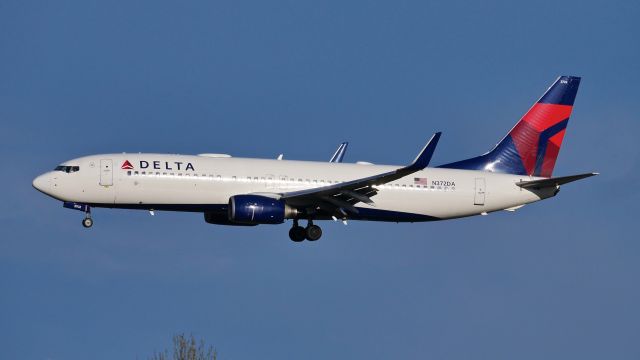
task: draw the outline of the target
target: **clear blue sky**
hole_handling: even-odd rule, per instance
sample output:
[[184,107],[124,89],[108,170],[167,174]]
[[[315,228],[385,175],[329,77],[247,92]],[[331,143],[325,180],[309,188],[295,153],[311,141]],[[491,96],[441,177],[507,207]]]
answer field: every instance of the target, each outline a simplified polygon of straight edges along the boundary
[[[485,1],[479,2],[371,1],[68,1],[38,2],[7,0],[0,2],[0,149],[4,162],[0,182],[4,198],[0,205],[0,357],[10,359],[142,359],[169,344],[173,333],[190,332],[217,346],[222,359],[471,359],[637,359],[640,355],[640,245],[637,234],[639,195],[640,6],[637,1]],[[564,187],[558,197],[513,212],[445,222],[413,224],[359,223],[325,223],[321,242],[294,244],[287,237],[288,225],[233,228],[207,225],[199,214],[96,210],[96,224],[88,231],[80,227],[81,213],[69,210],[31,188],[31,179],[64,160],[88,154],[110,152],[229,153],[235,156],[327,160],[340,141],[351,141],[345,161],[403,164],[410,160],[434,131],[444,131],[432,163],[439,164],[480,154],[495,144],[559,74],[584,77],[555,172],[562,175],[596,170],[603,175]]]

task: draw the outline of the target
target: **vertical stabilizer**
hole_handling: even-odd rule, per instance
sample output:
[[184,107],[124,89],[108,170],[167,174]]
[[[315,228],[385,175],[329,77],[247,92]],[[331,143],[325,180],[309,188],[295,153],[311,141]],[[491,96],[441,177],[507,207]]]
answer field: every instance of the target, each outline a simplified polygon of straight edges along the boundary
[[502,140],[489,152],[480,156],[440,166],[444,168],[479,170],[522,175],[545,177],[551,177],[562,143],[580,82],[580,77],[568,76],[560,76],[545,93],[529,110]]

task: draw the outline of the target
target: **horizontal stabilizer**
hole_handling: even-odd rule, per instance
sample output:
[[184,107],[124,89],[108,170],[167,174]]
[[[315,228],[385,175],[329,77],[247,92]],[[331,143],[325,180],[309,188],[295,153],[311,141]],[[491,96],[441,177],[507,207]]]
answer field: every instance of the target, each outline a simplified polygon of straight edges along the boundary
[[522,188],[529,189],[540,189],[544,188],[555,187],[568,183],[586,178],[597,175],[600,173],[586,173],[582,174],[567,176],[536,180],[529,181],[525,181],[517,182],[516,185]]

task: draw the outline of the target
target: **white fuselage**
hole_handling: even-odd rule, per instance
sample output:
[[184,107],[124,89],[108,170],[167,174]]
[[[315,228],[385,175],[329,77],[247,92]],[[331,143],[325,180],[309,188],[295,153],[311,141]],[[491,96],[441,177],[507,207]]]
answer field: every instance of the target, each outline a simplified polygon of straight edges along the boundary
[[[196,156],[158,154],[105,154],[84,157],[65,162],[61,165],[78,167],[77,172],[53,171],[44,174],[34,180],[34,186],[39,190],[59,200],[104,207],[205,212],[213,207],[226,205],[232,195],[258,193],[279,194],[297,190],[326,186],[395,170],[398,166],[239,158],[212,155]],[[360,219],[387,221],[417,221],[447,219],[474,215],[512,208],[553,196],[554,189],[534,192],[517,187],[516,182],[533,179],[526,176],[477,171],[436,168],[427,168],[411,175],[378,187],[378,194],[373,197],[374,205],[357,204],[357,208],[363,210]]]

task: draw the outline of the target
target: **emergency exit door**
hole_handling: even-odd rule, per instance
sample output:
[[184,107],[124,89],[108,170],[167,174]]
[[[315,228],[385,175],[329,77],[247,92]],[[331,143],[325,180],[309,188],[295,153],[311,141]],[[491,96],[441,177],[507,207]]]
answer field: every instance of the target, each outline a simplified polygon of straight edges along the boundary
[[113,171],[112,167],[113,167],[111,159],[101,159],[100,162],[100,185],[103,186],[112,186],[113,184]]
[[485,179],[483,178],[476,178],[475,181],[475,189],[474,204],[477,205],[484,205],[485,201],[485,196],[486,188]]

